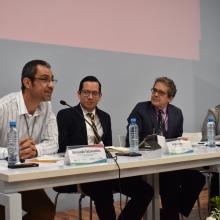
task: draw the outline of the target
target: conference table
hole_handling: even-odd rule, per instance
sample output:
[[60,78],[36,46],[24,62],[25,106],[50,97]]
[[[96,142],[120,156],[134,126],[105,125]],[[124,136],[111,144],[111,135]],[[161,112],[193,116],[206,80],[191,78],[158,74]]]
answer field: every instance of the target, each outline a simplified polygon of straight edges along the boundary
[[[76,184],[111,179],[115,179],[119,177],[119,172],[118,167],[113,159],[109,159],[106,163],[95,164],[75,166],[71,165],[71,166],[64,165],[63,158],[54,163],[39,163],[39,167],[16,169],[8,169],[6,161],[0,160],[0,204],[4,205],[6,209],[6,220],[22,220],[22,207],[20,191],[31,190],[71,184]],[[172,155],[164,154],[163,150],[161,149],[153,151],[141,151],[142,156],[136,157],[118,157],[117,161],[120,167],[120,171],[121,178],[125,177],[141,175],[151,176],[153,181],[152,182],[155,191],[155,195],[151,205],[148,209],[148,213],[152,216],[148,219],[156,220],[160,220],[159,211],[159,191],[158,174],[161,172],[206,166],[209,165],[215,165],[220,163],[220,147],[210,148],[203,146],[195,146],[193,152],[184,154]],[[53,156],[57,159],[57,154]],[[147,220],[147,214],[145,218]]]

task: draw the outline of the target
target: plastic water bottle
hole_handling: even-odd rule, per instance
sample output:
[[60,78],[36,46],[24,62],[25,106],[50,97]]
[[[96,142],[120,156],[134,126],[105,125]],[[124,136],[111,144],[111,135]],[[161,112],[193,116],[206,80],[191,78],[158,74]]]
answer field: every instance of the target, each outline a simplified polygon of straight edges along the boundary
[[136,118],[132,118],[130,119],[129,132],[129,148],[130,152],[138,152],[139,139],[138,126],[136,123]]
[[9,123],[8,140],[8,165],[13,165],[19,162],[19,148],[18,137],[18,133],[16,127],[16,121],[10,121]]
[[215,125],[214,118],[211,116],[208,117],[207,128],[207,143],[208,147],[213,147],[217,146],[215,144]]

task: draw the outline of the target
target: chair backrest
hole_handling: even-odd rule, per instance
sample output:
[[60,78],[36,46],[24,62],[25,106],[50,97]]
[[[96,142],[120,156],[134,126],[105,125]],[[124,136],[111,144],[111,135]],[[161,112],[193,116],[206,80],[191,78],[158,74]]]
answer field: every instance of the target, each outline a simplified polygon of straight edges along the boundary
[[122,147],[126,147],[126,136],[124,135],[118,135],[119,146]]
[[193,143],[195,143],[201,141],[202,137],[202,133],[200,132],[194,132],[190,133],[188,132],[184,132],[182,135],[182,137],[186,137]]

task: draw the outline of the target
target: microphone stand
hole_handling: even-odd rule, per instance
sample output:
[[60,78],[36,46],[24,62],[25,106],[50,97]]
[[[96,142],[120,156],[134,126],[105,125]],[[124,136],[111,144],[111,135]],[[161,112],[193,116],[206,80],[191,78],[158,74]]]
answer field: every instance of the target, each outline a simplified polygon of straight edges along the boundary
[[155,150],[160,148],[162,147],[158,144],[157,139],[157,134],[153,134],[151,135],[147,135],[139,145],[139,149],[140,148],[148,150]]

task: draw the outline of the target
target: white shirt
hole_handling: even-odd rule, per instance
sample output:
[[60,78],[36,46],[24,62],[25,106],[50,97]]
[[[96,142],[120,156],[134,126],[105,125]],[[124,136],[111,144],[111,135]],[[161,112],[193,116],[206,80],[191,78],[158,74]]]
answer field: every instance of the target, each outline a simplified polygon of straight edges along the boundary
[[[57,127],[56,118],[52,110],[50,102],[41,102],[37,108],[33,115],[30,115],[27,110],[23,97],[21,90],[20,92],[17,92],[9,94],[0,99],[0,159],[6,158],[8,154],[7,151],[7,134],[10,120],[16,120],[16,125],[18,132],[19,140],[26,137],[30,136],[35,140],[38,157],[47,154],[52,154],[58,152],[58,131]],[[26,125],[25,115],[27,120],[28,126]]]
[[[88,145],[93,145],[94,143],[94,133],[92,128],[86,121],[85,124],[86,122],[87,137]],[[99,136],[102,137],[103,133],[103,129],[101,125],[100,121],[97,114],[96,113],[95,109],[90,113],[93,113],[95,117],[95,123]],[[83,112],[84,118],[90,122],[91,124],[91,120],[90,117],[86,114],[90,112],[87,111],[81,106]]]

